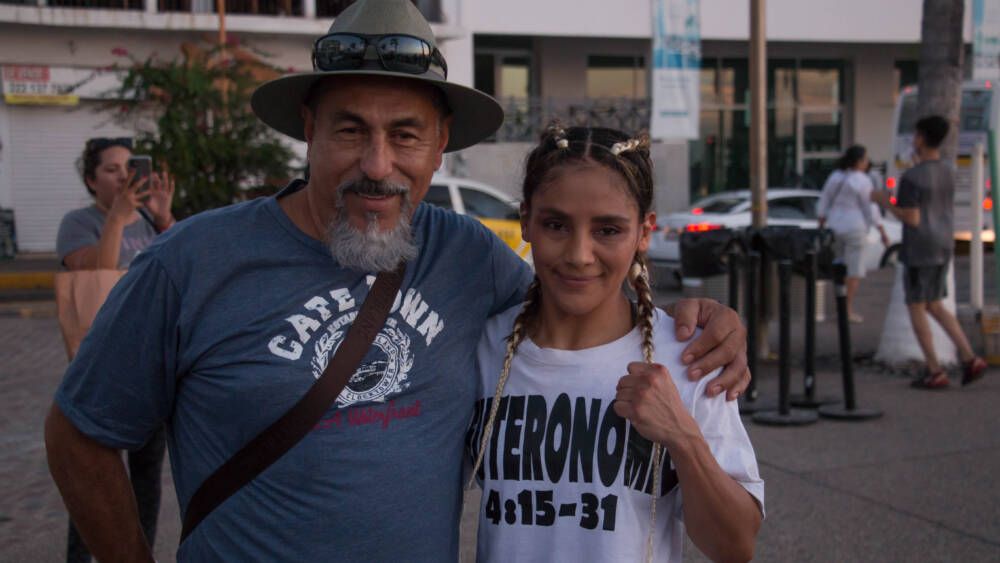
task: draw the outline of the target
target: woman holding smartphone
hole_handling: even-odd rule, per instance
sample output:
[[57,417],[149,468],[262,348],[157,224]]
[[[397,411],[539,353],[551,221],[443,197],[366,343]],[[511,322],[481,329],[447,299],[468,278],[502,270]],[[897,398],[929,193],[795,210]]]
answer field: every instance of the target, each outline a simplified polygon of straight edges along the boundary
[[[156,236],[176,223],[171,211],[175,183],[168,173],[153,173],[147,156],[136,169],[129,166],[132,155],[132,140],[128,138],[94,138],[87,141],[79,163],[85,187],[94,199],[93,205],[67,212],[60,225],[57,240],[57,251],[64,269],[71,270],[126,269],[136,255],[148,246]],[[150,546],[154,542],[161,495],[161,473],[165,450],[164,434],[161,429],[144,447],[128,454],[129,473],[138,504],[141,523]],[[67,545],[67,562],[89,562],[91,556],[71,521]]]
[[57,239],[57,251],[63,266],[69,270],[98,269],[126,269],[137,254],[152,242],[156,235],[168,229],[175,221],[171,211],[175,183],[168,173],[150,173],[141,178],[128,166],[132,154],[132,140],[128,138],[94,138],[87,141],[79,163],[85,187],[94,199],[93,205],[68,212],[61,222]]

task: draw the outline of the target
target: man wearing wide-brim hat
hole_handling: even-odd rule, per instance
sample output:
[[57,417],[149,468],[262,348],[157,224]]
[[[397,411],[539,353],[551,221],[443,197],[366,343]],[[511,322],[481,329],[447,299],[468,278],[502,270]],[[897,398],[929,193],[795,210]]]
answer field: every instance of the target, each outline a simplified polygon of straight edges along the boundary
[[[474,400],[474,348],[487,317],[517,304],[533,275],[511,250],[475,220],[421,203],[444,152],[468,147],[492,134],[502,121],[502,109],[487,95],[447,81],[447,65],[424,18],[407,0],[363,0],[346,9],[314,47],[315,72],[285,77],[262,86],[253,97],[253,109],[269,126],[307,143],[311,178],[294,182],[279,194],[202,214],[181,222],[136,259],[106,303],[58,391],[45,428],[50,468],[78,528],[98,560],[151,560],[117,450],[135,448],[166,424],[173,473],[182,513],[205,480],[264,429],[291,409],[323,372],[368,295],[373,275],[406,266],[401,286],[387,320],[343,392],[303,438],[244,486],[235,489],[191,530],[178,549],[178,560],[448,561],[457,559],[463,441]],[[697,320],[706,328],[690,349],[702,374],[729,363],[719,385],[734,394],[746,387],[743,330],[734,312],[709,302],[687,301],[677,305],[675,315],[690,335]]]

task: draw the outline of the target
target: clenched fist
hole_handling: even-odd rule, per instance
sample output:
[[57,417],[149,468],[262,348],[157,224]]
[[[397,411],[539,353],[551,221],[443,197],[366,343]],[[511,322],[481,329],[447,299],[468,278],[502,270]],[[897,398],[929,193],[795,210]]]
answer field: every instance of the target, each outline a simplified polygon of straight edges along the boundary
[[620,379],[616,388],[616,396],[614,407],[616,413],[629,421],[645,438],[665,446],[668,450],[683,445],[687,440],[700,438],[700,433],[696,423],[685,407],[670,373],[663,365],[634,362],[627,366],[628,374]]

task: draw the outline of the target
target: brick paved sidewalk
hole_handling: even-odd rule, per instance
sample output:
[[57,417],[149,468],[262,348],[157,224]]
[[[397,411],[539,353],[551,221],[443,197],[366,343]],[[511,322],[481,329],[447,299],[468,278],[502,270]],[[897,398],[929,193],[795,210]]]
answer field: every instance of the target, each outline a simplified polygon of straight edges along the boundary
[[[856,424],[824,421],[806,428],[768,428],[747,423],[767,485],[768,516],[758,542],[757,561],[996,561],[1000,548],[1000,430],[995,415],[1000,397],[1000,370],[992,368],[988,376],[974,386],[936,394],[909,390],[904,380],[861,367],[856,371],[860,403],[885,409],[884,419]],[[55,319],[0,318],[0,561],[60,561],[64,556],[66,517],[57,492],[48,475],[42,438],[43,419],[67,362]],[[174,560],[180,520],[173,489],[165,472],[164,500],[156,556],[161,562]],[[825,394],[839,391],[838,365],[833,361],[821,365],[819,387]],[[761,376],[762,396],[774,396],[776,383],[771,364]],[[472,553],[474,535],[463,538],[463,551]],[[793,378],[796,389],[802,375],[795,367]],[[704,560],[689,548],[689,560]],[[471,531],[471,518],[464,524]]]

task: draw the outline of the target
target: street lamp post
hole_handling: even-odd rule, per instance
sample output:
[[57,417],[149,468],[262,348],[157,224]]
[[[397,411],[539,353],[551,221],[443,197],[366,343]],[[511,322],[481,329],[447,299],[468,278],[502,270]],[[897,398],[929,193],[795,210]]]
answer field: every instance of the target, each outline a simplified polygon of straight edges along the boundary
[[752,198],[752,224],[754,228],[763,228],[767,221],[767,203],[766,199],[767,179],[767,140],[766,117],[766,26],[765,18],[766,0],[751,0],[750,59],[751,112],[750,127],[750,178]]
[[[766,0],[750,0],[750,59],[749,63],[750,77],[750,177],[752,226],[757,232],[767,225],[767,154],[766,97]],[[757,326],[747,328],[756,332],[756,350],[748,350],[749,354],[759,355],[760,351],[768,349],[768,324],[770,317],[768,307],[770,300],[764,297],[768,284],[762,283],[758,285],[760,292],[754,306],[761,308],[762,314],[757,315]],[[761,269],[762,275],[767,279],[769,263],[765,255]]]

